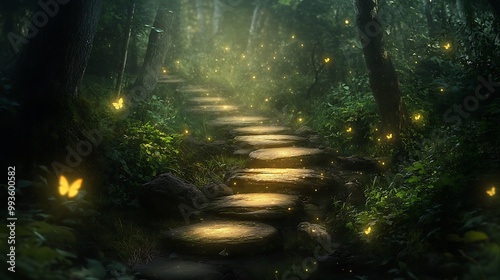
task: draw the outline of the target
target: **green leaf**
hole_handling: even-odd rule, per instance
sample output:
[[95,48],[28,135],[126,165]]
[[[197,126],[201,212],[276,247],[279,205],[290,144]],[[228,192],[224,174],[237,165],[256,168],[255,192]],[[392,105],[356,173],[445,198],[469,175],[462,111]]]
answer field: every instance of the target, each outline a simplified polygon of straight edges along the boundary
[[466,232],[464,235],[464,241],[467,243],[473,243],[483,241],[485,241],[489,239],[488,235],[486,233],[479,231],[471,231],[473,230]]

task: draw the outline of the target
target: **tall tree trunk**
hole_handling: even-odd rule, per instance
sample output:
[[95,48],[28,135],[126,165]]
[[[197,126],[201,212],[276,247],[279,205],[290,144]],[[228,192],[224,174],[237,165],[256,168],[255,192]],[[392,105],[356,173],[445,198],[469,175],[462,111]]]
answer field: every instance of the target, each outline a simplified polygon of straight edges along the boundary
[[247,52],[251,52],[253,45],[252,45],[255,38],[259,19],[262,17],[261,12],[262,8],[264,4],[262,0],[260,0],[256,2],[256,4],[253,13],[250,27],[249,32],[247,47]]
[[488,0],[488,1],[492,7],[494,12],[496,13],[495,17],[499,17],[500,15],[500,1],[496,0]]
[[432,1],[430,0],[423,0],[424,2],[424,13],[426,18],[428,29],[428,34],[430,38],[433,38],[437,36],[437,32],[432,12]]
[[224,7],[223,8],[223,3],[221,3],[221,0],[214,0],[214,5],[213,24],[212,28],[213,26],[212,33],[213,35],[217,35],[219,32],[220,28],[220,24],[222,20],[223,15],[223,11]]
[[36,36],[32,37],[22,50],[17,65],[17,73],[14,79],[13,90],[20,105],[19,117],[17,126],[18,132],[19,137],[12,147],[19,149],[10,149],[22,162],[28,173],[34,160],[40,163],[47,160],[66,147],[70,138],[78,133],[73,117],[75,110],[81,106],[74,101],[78,94],[80,84],[84,74],[90,54],[101,8],[101,0],[74,0],[64,4],[59,5],[59,12],[53,17],[49,18],[45,26],[38,29]]
[[206,22],[204,14],[204,9],[203,0],[195,0],[196,11],[197,13],[197,17],[199,29],[200,34],[198,35],[204,38],[206,30],[205,26],[206,24]]
[[181,20],[181,0],[170,0],[170,9],[173,13],[173,19],[171,22],[171,26],[169,29],[169,44],[168,49],[164,63],[170,67],[174,67],[174,62],[180,55],[182,43],[181,26],[180,20]]
[[150,33],[147,50],[145,56],[142,68],[135,83],[136,86],[141,86],[149,93],[156,88],[157,81],[168,47],[168,33],[169,25],[168,21],[170,13],[168,7],[169,1],[161,1],[156,16],[155,21]]
[[383,45],[383,34],[381,25],[377,17],[377,8],[374,0],[355,0],[357,24],[360,34],[366,64],[369,74],[370,85],[378,107],[384,129],[386,133],[393,134],[393,137],[399,139],[398,135],[406,126],[406,113],[401,95],[398,78],[393,65]]
[[127,63],[128,52],[130,41],[132,30],[132,22],[135,11],[135,1],[131,0],[127,8],[127,20],[125,26],[125,35],[124,39],[123,48],[122,58],[120,66],[120,71],[117,80],[115,90],[117,91],[118,97],[121,93],[123,79]]

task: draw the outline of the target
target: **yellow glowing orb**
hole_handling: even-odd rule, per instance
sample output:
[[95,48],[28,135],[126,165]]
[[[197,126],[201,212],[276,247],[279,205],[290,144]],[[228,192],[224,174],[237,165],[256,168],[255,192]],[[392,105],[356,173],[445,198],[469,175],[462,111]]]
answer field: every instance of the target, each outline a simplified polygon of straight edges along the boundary
[[393,134],[391,133],[387,135],[386,134],[386,138],[389,140],[393,138]]
[[118,98],[120,99],[116,102],[113,102],[112,104],[114,108],[118,110],[122,108],[124,103],[123,98]]
[[347,18],[344,22],[347,26],[350,22]]
[[186,133],[184,134],[189,134],[189,131],[187,130],[183,131]]
[[367,235],[369,235],[371,233],[372,229],[373,228],[369,227],[365,230],[364,229],[364,233]]
[[301,118],[299,118],[298,121],[301,122],[304,120]]
[[65,177],[66,176],[61,175],[59,179],[59,192],[61,196],[65,196],[66,195],[70,198],[71,198],[75,197],[78,193],[83,181],[82,179],[78,179],[75,181],[70,185]]
[[490,197],[491,195],[491,197],[496,195],[496,188],[493,186],[491,189],[486,191],[486,192]]
[[295,35],[292,35],[291,38],[294,39],[295,39]]

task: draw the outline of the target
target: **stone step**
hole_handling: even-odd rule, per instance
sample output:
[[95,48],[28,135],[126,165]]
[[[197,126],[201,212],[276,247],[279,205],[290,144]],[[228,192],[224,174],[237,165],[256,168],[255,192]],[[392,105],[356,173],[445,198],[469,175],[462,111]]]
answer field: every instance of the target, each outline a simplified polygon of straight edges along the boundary
[[282,133],[286,133],[291,131],[291,129],[286,127],[280,126],[250,126],[248,127],[244,127],[236,128],[232,130],[235,134],[242,135],[250,134],[255,135],[273,134]]
[[214,220],[185,226],[167,231],[163,235],[164,246],[170,250],[175,249],[180,250],[184,253],[188,253],[204,255],[217,256],[223,251],[230,255],[252,255],[267,252],[281,246],[278,231],[275,227],[263,223],[244,221],[222,220]]
[[261,124],[269,120],[269,118],[258,116],[229,116],[227,117],[222,117],[218,118],[213,121],[212,120],[212,125],[217,126],[249,126],[259,124]]
[[211,264],[193,261],[181,260],[173,260],[158,260],[153,263],[144,264],[135,268],[135,271],[139,272],[138,279],[172,280],[193,280],[197,279],[210,280],[217,280],[224,279],[227,275],[231,275],[233,273],[231,269]]
[[221,97],[215,97],[204,96],[200,97],[196,97],[189,99],[189,102],[199,104],[211,104],[213,105],[222,103],[226,101],[226,99]]
[[239,194],[222,197],[215,199],[206,207],[204,211],[221,216],[233,217],[235,218],[252,220],[281,219],[290,218],[302,209],[302,202],[298,196],[292,195],[273,193],[248,193],[246,194]]
[[320,193],[326,190],[330,190],[341,183],[340,178],[327,174],[323,172],[310,169],[278,168],[257,168],[253,169],[243,169],[234,171],[228,174],[227,185],[233,188],[234,193],[272,192],[280,192],[305,194],[308,193]]
[[176,90],[181,93],[192,94],[190,93],[200,94],[204,96],[209,96],[211,92],[212,94],[213,92],[213,90],[205,87],[199,86],[195,86],[189,85],[191,86],[184,86]]
[[233,105],[202,105],[198,106],[190,107],[189,111],[199,113],[225,113],[236,112],[238,109],[238,107]]
[[307,141],[307,139],[302,137],[291,135],[285,135],[271,134],[269,135],[253,135],[237,136],[233,139],[238,142],[242,142],[244,145],[259,148],[281,147],[294,145],[295,144],[299,144]]
[[295,147],[281,147],[279,148],[271,148],[261,149],[254,151],[249,154],[250,161],[249,162],[249,167],[257,168],[258,167],[287,168],[290,167],[307,167],[326,164],[328,161],[326,154],[323,150],[317,148]]

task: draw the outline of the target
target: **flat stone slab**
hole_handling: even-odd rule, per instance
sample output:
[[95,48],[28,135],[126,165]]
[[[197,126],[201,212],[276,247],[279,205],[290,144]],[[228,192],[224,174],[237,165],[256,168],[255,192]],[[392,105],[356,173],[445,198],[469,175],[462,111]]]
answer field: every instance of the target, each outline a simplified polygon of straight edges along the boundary
[[165,260],[144,265],[142,265],[134,269],[140,273],[139,279],[169,280],[197,280],[201,279],[208,280],[215,280],[224,279],[224,276],[232,273],[227,269],[213,265],[199,262],[178,260]]
[[230,173],[227,181],[227,185],[232,187],[235,193],[271,192],[275,192],[292,191],[300,193],[308,193],[321,192],[325,187],[329,188],[337,182],[339,178],[334,178],[322,172],[309,169],[279,168],[255,168],[253,169],[243,169]]
[[228,105],[201,105],[199,106],[195,106],[190,109],[190,111],[204,113],[215,113],[230,112],[234,112],[238,110],[238,106]]
[[211,202],[206,209],[207,212],[219,215],[253,220],[256,219],[273,219],[284,218],[292,216],[301,208],[301,201],[298,196],[292,195],[273,193],[249,193],[247,194],[237,194],[218,198]]
[[271,167],[275,168],[296,167],[305,167],[313,165],[321,165],[325,163],[326,159],[326,155],[323,150],[316,148],[294,147],[282,147],[280,148],[271,148],[261,149],[254,151],[249,154],[250,162],[250,167]]
[[226,117],[221,117],[216,119],[211,123],[215,126],[246,126],[258,124],[262,124],[264,122],[269,120],[268,118],[259,116],[230,116]]
[[268,135],[255,135],[237,136],[233,139],[238,142],[242,142],[247,145],[260,148],[279,147],[288,146],[302,142],[304,142],[308,139],[302,137],[290,135],[285,135],[272,134]]
[[225,99],[221,97],[210,97],[204,96],[206,97],[195,97],[188,100],[193,103],[204,104],[217,104],[223,102],[225,102]]
[[230,255],[248,255],[266,252],[276,248],[279,244],[278,230],[274,227],[266,224],[246,221],[224,221],[209,221],[185,226],[170,230],[164,233],[164,239],[169,249],[176,248],[183,252],[204,255],[212,255],[216,256],[223,251]]
[[179,92],[184,93],[202,93],[208,95],[213,90],[204,87],[198,86],[185,86],[176,90]]
[[244,127],[232,129],[234,133],[243,135],[247,134],[258,135],[270,134],[285,133],[289,131],[290,131],[290,129],[286,127],[280,126],[251,126],[247,127]]
[[176,79],[162,79],[158,80],[158,83],[163,84],[170,84],[183,83],[186,81],[183,79],[178,78]]

